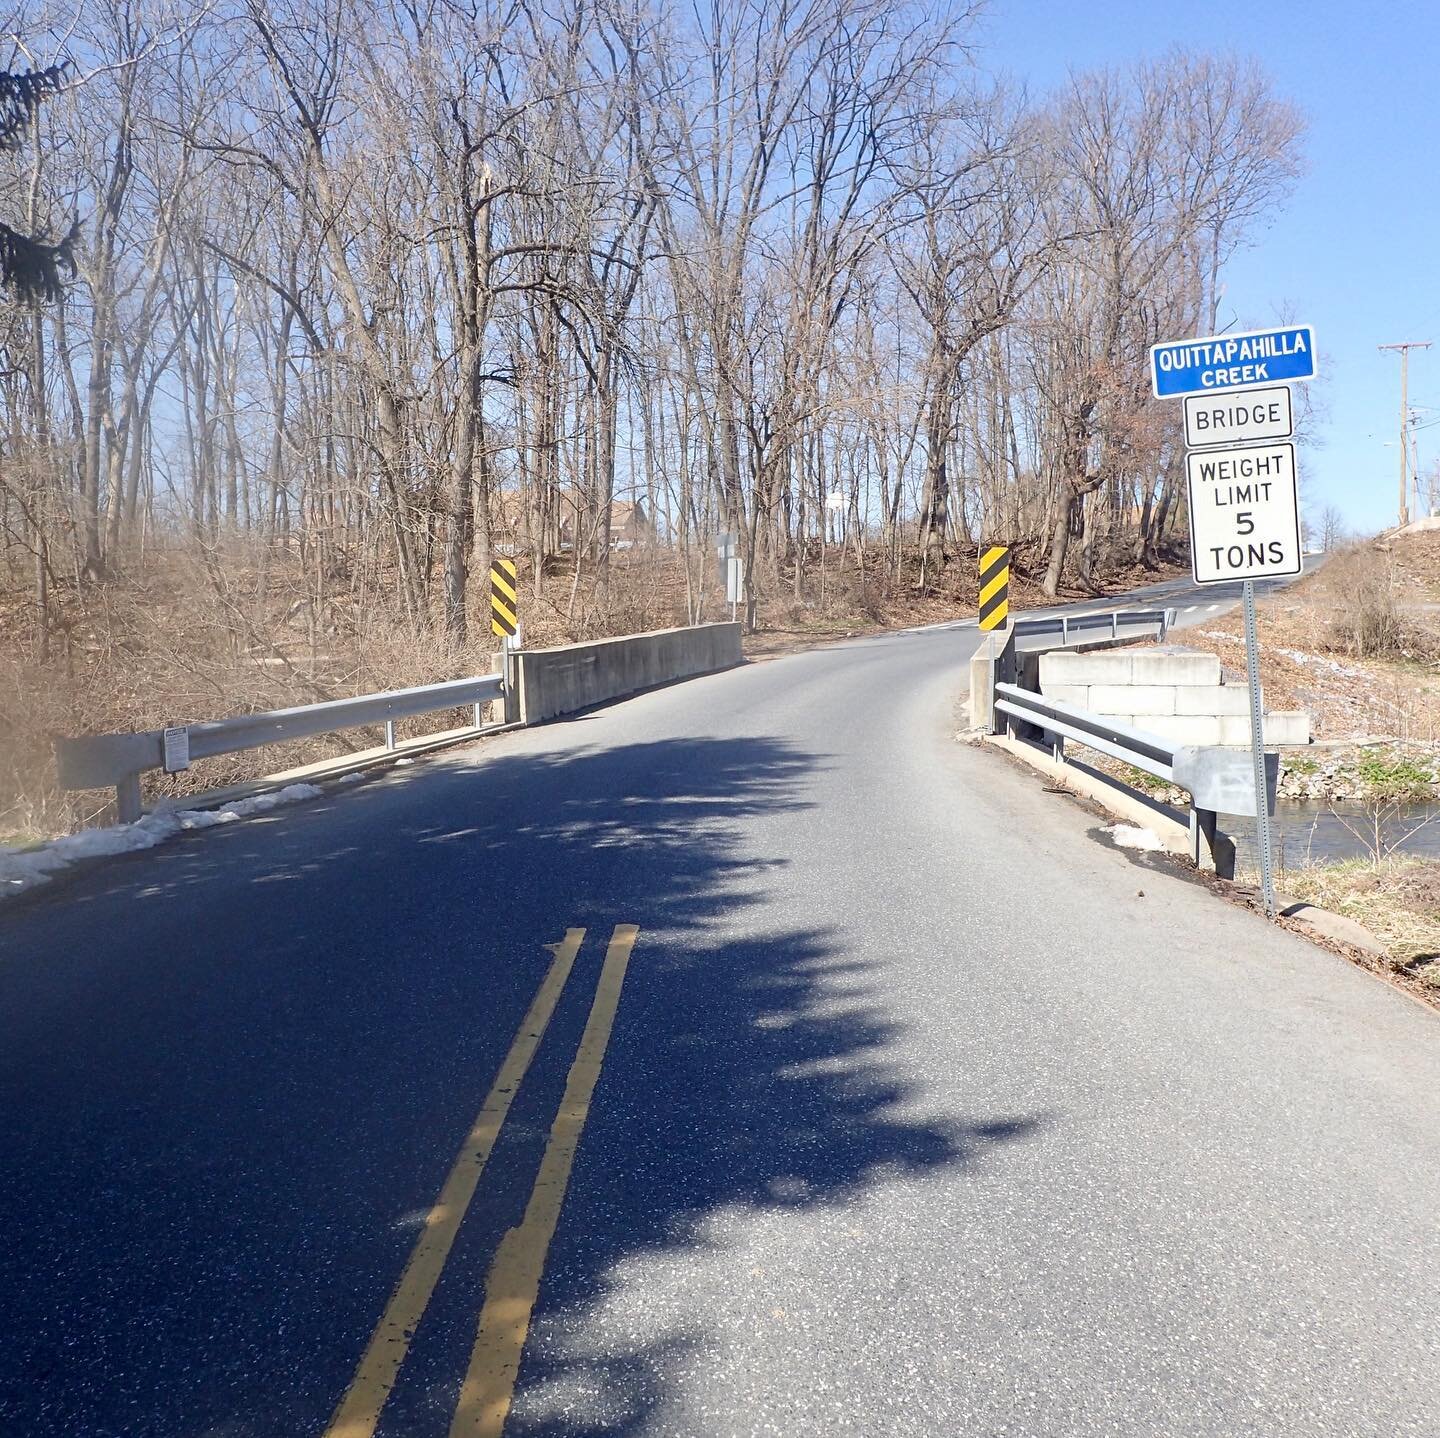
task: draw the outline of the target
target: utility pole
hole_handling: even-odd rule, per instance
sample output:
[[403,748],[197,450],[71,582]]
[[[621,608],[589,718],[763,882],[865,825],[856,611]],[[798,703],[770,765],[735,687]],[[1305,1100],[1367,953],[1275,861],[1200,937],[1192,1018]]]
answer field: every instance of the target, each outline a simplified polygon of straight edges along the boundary
[[1402,342],[1377,346],[1380,351],[1395,350],[1401,353],[1401,388],[1399,441],[1400,463],[1399,486],[1399,524],[1404,527],[1409,521],[1407,469],[1409,461],[1408,448],[1409,413],[1408,406],[1408,352],[1414,348],[1425,349],[1431,347],[1431,341],[1421,342]]

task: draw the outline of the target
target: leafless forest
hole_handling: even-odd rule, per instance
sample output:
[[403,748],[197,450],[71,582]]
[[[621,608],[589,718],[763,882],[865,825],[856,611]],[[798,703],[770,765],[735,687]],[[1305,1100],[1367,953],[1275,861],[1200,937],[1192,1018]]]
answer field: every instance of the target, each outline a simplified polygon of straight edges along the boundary
[[1253,65],[1231,58],[1175,53],[1031,95],[988,67],[976,18],[965,6],[872,0],[511,4],[467,0],[218,0],[210,5],[83,0],[13,12],[11,71],[66,63],[65,78],[0,162],[0,217],[22,235],[72,240],[60,293],[0,296],[0,620],[0,803],[23,805],[46,733],[200,717],[472,669],[489,643],[484,577],[493,553],[519,558],[531,635],[562,638],[716,616],[715,533],[740,534],[751,624],[843,596],[876,614],[970,571],[978,542],[1011,541],[1037,583],[1097,586],[1115,565],[1153,565],[1182,530],[1178,410],[1149,400],[1146,347],[1211,323],[1228,256],[1267,222],[1299,168],[1302,120]]

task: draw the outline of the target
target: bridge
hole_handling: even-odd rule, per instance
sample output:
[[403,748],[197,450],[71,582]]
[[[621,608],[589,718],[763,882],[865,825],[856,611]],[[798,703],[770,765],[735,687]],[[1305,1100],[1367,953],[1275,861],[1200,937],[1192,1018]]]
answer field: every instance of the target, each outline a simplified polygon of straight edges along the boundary
[[[707,675],[575,716],[455,748],[299,805],[89,868],[0,910],[0,1434],[34,1435],[696,1435],[1434,1434],[1439,1431],[1439,1048],[1435,1016],[1340,959],[1210,893],[1195,874],[1108,843],[1103,821],[992,749],[959,742],[975,628],[963,623],[863,639]],[[1171,583],[1133,597],[1196,623],[1229,598]]]

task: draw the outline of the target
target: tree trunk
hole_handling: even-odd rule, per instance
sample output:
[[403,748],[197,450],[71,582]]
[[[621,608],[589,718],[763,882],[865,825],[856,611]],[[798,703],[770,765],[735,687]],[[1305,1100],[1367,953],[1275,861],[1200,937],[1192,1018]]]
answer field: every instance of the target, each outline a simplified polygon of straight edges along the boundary
[[598,511],[597,532],[597,589],[602,605],[608,608],[611,546],[611,528],[613,511],[618,405],[612,352],[608,340],[602,349],[597,362],[594,445],[596,502]]
[[480,353],[468,347],[462,355],[457,402],[456,429],[446,501],[446,529],[443,592],[443,631],[447,645],[456,652],[465,644],[467,637],[467,595],[474,509],[473,470],[476,445],[477,404],[479,381]]
[[1068,550],[1076,492],[1068,480],[1064,480],[1056,508],[1056,515],[1050,543],[1050,555],[1046,574],[1042,587],[1045,594],[1052,599],[1057,597],[1062,573]]
[[30,507],[32,514],[36,616],[36,648],[38,661],[43,664],[49,660],[49,566],[46,529],[46,500],[49,489],[48,476],[52,459],[48,406],[43,317],[38,300],[30,307],[33,333],[31,390],[36,440],[36,466]]
[[927,447],[926,470],[921,506],[922,544],[922,585],[928,585],[932,576],[943,571],[945,560],[945,542],[950,496],[947,449],[949,432],[948,399],[937,394],[933,400],[927,420]]

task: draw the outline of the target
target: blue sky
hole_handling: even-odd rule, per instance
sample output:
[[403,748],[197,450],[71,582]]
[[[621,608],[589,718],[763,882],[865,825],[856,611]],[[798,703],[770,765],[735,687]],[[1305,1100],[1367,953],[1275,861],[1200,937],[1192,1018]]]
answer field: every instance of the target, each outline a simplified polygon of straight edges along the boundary
[[983,63],[1022,77],[1037,94],[1063,80],[1069,68],[1085,69],[1158,54],[1172,46],[1253,56],[1270,72],[1280,93],[1300,105],[1310,125],[1305,144],[1308,166],[1291,199],[1228,269],[1220,327],[1251,329],[1285,316],[1315,326],[1322,378],[1310,386],[1317,411],[1301,461],[1302,496],[1307,508],[1335,504],[1359,533],[1373,532],[1396,521],[1398,481],[1399,356],[1376,351],[1379,343],[1433,339],[1435,349],[1410,352],[1410,403],[1433,428],[1418,432],[1421,472],[1440,459],[1440,0],[1343,5],[1334,0],[1177,4],[1154,0],[993,0],[983,26]]

